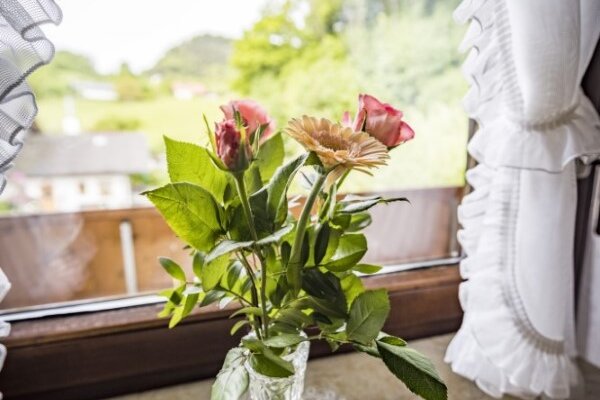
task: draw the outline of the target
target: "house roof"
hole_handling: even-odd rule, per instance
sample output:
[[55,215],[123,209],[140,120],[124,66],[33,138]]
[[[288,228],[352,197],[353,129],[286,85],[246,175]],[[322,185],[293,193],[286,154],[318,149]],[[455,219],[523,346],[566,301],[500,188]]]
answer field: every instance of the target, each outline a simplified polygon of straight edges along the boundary
[[144,133],[118,133],[108,132],[106,133],[82,134],[75,136],[31,135],[25,139],[25,143],[22,151],[15,161],[15,169],[21,171],[30,176],[60,176],[110,174],[127,174],[148,172],[151,162],[149,149]]
[[102,82],[86,81],[81,81],[79,82],[75,82],[71,84],[71,87],[77,91],[88,90],[101,90],[106,91],[115,92],[114,84]]

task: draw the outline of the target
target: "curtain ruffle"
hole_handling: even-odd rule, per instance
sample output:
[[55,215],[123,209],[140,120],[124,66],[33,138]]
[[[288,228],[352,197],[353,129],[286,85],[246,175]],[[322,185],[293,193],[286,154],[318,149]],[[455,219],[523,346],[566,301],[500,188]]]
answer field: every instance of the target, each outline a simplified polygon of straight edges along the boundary
[[542,393],[552,398],[568,398],[570,387],[577,382],[577,371],[561,342],[545,338],[532,327],[524,310],[510,270],[515,262],[513,253],[518,209],[519,186],[518,169],[506,168],[497,170],[481,164],[468,172],[467,180],[476,189],[467,196],[459,208],[459,218],[463,229],[459,233],[459,240],[468,256],[461,263],[461,276],[468,280],[461,284],[459,295],[460,303],[465,312],[463,325],[449,346],[445,360],[452,364],[453,371],[476,382],[480,388],[491,396],[499,398],[505,393],[524,398],[534,398]]
[[0,194],[4,190],[5,182],[4,172],[9,168],[22,146],[22,133],[31,126],[37,111],[34,95],[24,79],[36,69],[50,62],[54,54],[54,47],[42,32],[40,25],[46,23],[59,24],[62,18],[60,9],[53,0],[1,0],[0,5],[0,72],[0,140]]
[[480,127],[469,144],[469,152],[479,162],[494,167],[502,166],[543,170],[550,172],[560,172],[571,160],[600,153],[600,120],[592,104],[580,89],[573,105],[540,120],[530,121],[524,120],[512,111],[522,109],[522,97],[519,90],[519,84],[512,60],[510,26],[504,1],[478,0],[464,0],[454,13],[455,19],[461,23],[472,21],[460,47],[462,51],[470,50],[461,70],[470,84],[470,88],[463,101],[466,112],[477,121]]
[[484,391],[497,399],[508,393],[523,398],[534,398],[542,394],[552,398],[568,398],[571,386],[577,382],[577,370],[563,341],[552,340],[543,336],[531,325],[517,290],[514,275],[510,269],[515,265],[514,243],[519,207],[519,168],[559,172],[575,158],[600,153],[600,121],[590,102],[582,92],[573,106],[542,121],[524,121],[509,111],[523,108],[511,50],[511,33],[505,0],[464,0],[453,14],[458,22],[471,24],[459,49],[470,50],[462,70],[471,87],[462,103],[469,116],[478,122],[479,128],[470,142],[468,151],[480,164],[467,172],[467,180],[475,190],[464,198],[458,212],[462,229],[457,236],[467,256],[461,263],[460,272],[465,281],[460,288],[460,303],[465,312],[463,324],[448,348],[445,361],[451,363],[453,371],[474,381]]

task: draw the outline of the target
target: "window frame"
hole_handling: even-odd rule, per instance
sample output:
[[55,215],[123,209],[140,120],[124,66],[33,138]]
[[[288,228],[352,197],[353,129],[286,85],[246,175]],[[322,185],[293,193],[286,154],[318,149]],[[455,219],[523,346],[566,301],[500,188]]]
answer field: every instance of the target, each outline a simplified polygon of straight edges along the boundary
[[[227,350],[239,343],[239,336],[231,337],[228,332],[237,319],[228,319],[233,306],[222,311],[212,307],[196,310],[174,330],[168,330],[166,321],[155,317],[161,305],[146,305],[122,309],[14,322],[11,335],[4,341],[9,351],[4,369],[0,375],[0,388],[7,398],[19,400],[44,398],[48,400],[95,399],[212,377],[220,368]],[[458,301],[458,286],[461,281],[456,264],[393,273],[362,278],[367,288],[387,288],[393,310],[384,328],[387,332],[411,339],[456,331],[461,324],[462,310]],[[311,350],[311,358],[332,354],[325,342],[315,342]]]

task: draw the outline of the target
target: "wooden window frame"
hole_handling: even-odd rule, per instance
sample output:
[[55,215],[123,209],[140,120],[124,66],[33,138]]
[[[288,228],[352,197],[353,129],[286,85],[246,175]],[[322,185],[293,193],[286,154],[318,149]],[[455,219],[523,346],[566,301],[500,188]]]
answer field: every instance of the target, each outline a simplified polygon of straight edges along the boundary
[[[229,331],[235,321],[228,318],[232,309],[199,308],[174,330],[167,329],[167,321],[156,317],[162,305],[155,302],[151,304],[75,314],[59,315],[65,309],[51,309],[48,317],[18,320],[24,315],[9,315],[13,319],[11,335],[2,341],[7,347],[8,353],[4,368],[0,374],[0,390],[8,399],[97,399],[170,385],[214,376],[219,369],[227,351],[239,343],[239,337],[231,337]],[[399,209],[381,207],[373,213],[374,226],[381,223],[370,238],[376,243],[383,239],[385,246],[373,246],[377,259],[384,263],[402,263],[389,268],[382,274],[362,278],[368,288],[388,288],[392,305],[392,312],[385,328],[387,332],[411,339],[455,331],[460,324],[462,313],[458,300],[458,286],[460,282],[457,265],[443,264],[457,262],[457,247],[453,240],[457,227],[455,212],[464,190],[461,186],[431,189],[414,190],[385,194],[407,196],[413,200],[412,206]],[[398,260],[386,251],[390,238],[407,252],[405,260]],[[330,354],[327,344],[316,342],[311,351],[313,357]],[[388,222],[390,211],[403,221],[401,228]],[[99,303],[86,301],[96,309]],[[151,262],[142,257],[140,264]],[[102,218],[92,212],[94,219]]]
[[[228,332],[236,320],[227,318],[231,310],[219,310],[214,308],[198,309],[178,327],[172,330],[167,329],[165,320],[155,318],[161,305],[150,305],[93,313],[14,322],[11,335],[4,341],[8,351],[7,361],[0,377],[0,389],[8,399],[84,400],[101,398],[212,377],[219,370],[227,350],[239,343],[239,336],[231,337]],[[458,286],[461,280],[456,265],[444,266],[379,275],[362,278],[367,288],[385,288],[389,291],[392,311],[384,329],[388,332],[410,339],[455,331],[461,325],[462,313],[458,300]],[[331,354],[326,343],[316,342],[311,350],[311,358]]]
[[[168,330],[165,321],[155,318],[162,305],[154,304],[78,315],[58,316],[41,319],[13,322],[11,334],[4,342],[8,350],[8,356],[0,378],[0,389],[7,398],[17,400],[39,399],[76,400],[96,399],[212,377],[219,369],[227,350],[239,343],[239,336],[230,337],[229,330],[236,320],[227,318],[232,309],[221,310],[210,308],[196,310],[174,330]],[[368,288],[386,288],[390,296],[392,311],[384,329],[390,333],[411,339],[452,332],[458,328],[462,320],[462,311],[458,299],[458,288],[461,281],[457,264],[403,271],[362,278]],[[579,189],[575,257],[575,266],[579,269],[584,248],[590,200],[590,178],[579,181]],[[583,81],[583,88],[596,107],[600,110],[600,46],[598,46]],[[332,354],[326,344],[317,341],[311,348],[311,358]],[[472,120],[468,129],[471,137],[477,127]],[[473,167],[473,160],[469,158],[468,166]],[[470,189],[465,186],[464,194]],[[343,347],[339,351],[350,350]]]

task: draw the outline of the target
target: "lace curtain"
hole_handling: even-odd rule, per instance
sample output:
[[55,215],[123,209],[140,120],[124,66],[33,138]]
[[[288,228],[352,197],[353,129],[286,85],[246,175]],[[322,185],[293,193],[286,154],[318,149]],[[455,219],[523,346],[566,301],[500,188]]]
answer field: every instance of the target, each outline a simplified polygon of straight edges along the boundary
[[[39,25],[50,22],[58,24],[62,17],[61,11],[53,0],[0,0],[0,196],[6,184],[4,174],[22,147],[22,134],[30,127],[37,112],[34,95],[24,79],[35,70],[50,61],[54,54],[54,47],[45,37]],[[11,287],[9,281],[0,267],[0,302]],[[10,328],[7,323],[0,321],[0,336],[7,336]],[[0,370],[6,356],[6,348],[0,344]]]
[[573,360],[575,354],[573,250],[576,203],[576,160],[588,161],[600,155],[600,120],[593,106],[579,87],[600,33],[600,0],[464,0],[454,14],[459,22],[471,22],[461,48],[469,51],[463,71],[471,86],[464,102],[468,114],[479,123],[479,129],[467,148],[479,164],[467,172],[467,179],[474,189],[464,200],[458,212],[463,227],[458,237],[468,257],[461,263],[461,274],[466,280],[460,287],[460,300],[465,313],[463,324],[447,350],[446,361],[451,363],[454,371],[476,382],[481,389],[494,397],[510,394],[523,398],[532,398],[541,395],[559,399],[569,397],[571,387],[577,383],[577,370]]
[[25,78],[39,67],[50,62],[54,54],[54,48],[50,41],[46,39],[40,27],[44,23],[60,23],[62,15],[60,10],[53,0],[1,0],[0,5],[0,195],[6,183],[4,173],[21,148],[23,131],[30,127],[37,112],[34,96],[31,89],[26,83]]

